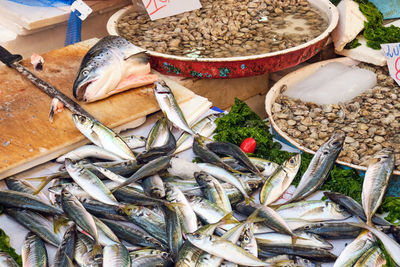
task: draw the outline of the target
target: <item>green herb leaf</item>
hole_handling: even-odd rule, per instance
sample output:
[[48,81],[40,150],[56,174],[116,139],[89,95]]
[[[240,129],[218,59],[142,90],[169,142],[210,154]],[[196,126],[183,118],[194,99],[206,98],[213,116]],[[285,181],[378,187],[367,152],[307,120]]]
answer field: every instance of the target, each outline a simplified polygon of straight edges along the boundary
[[400,224],[399,218],[400,220],[400,197],[385,197],[378,211],[379,213],[383,213],[388,212],[388,215],[384,218],[388,221],[396,225]]
[[326,181],[322,187],[322,190],[328,190],[334,192],[341,193],[348,196],[352,198],[361,204],[361,198],[363,179],[352,169],[347,170],[342,168],[335,164],[330,173],[330,178]]
[[360,44],[357,38],[356,38],[354,39],[353,40],[346,44],[344,48],[347,49],[353,49],[359,46],[361,46],[361,42]]
[[22,266],[22,260],[21,256],[16,253],[14,248],[10,246],[10,239],[8,235],[1,229],[0,230],[0,251],[2,251],[8,253],[16,262],[19,266]]
[[367,40],[367,46],[377,50],[381,50],[380,44],[389,43],[395,43],[400,42],[400,28],[392,25],[389,27],[383,27],[383,16],[381,12],[377,9],[375,5],[367,0],[353,0],[359,4],[360,11],[364,14],[368,21],[364,23],[364,28],[363,35]]

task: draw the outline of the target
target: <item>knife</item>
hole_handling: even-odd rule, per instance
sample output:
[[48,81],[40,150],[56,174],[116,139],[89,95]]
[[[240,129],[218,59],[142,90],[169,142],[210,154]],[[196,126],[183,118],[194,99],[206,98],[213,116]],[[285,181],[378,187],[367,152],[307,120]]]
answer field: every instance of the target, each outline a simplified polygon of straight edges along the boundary
[[97,121],[94,116],[93,116],[81,107],[80,105],[63,93],[50,84],[43,80],[38,77],[29,70],[23,66],[19,63],[22,59],[22,56],[17,54],[11,54],[8,50],[1,46],[0,47],[0,61],[9,67],[14,69],[22,75],[24,76],[31,82],[48,95],[52,98],[56,98],[63,103],[65,107],[66,107],[72,112],[81,115],[83,115]]

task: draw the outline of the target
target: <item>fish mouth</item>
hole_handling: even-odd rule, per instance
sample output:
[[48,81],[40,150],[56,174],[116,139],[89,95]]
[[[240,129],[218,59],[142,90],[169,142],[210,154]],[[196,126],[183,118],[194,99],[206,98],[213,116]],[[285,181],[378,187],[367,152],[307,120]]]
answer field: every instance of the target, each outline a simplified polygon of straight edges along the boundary
[[89,85],[96,81],[95,79],[86,82],[81,85],[74,90],[74,94],[75,98],[79,100],[80,101],[86,101],[85,96],[86,91]]

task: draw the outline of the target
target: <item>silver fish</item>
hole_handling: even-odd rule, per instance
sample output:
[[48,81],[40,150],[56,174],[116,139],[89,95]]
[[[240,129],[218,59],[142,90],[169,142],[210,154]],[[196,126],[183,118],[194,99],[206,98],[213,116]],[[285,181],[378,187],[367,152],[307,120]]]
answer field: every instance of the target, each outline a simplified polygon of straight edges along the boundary
[[11,207],[28,209],[49,214],[55,214],[62,215],[63,211],[59,208],[55,207],[51,205],[47,202],[45,202],[38,198],[30,194],[11,190],[0,190],[0,204],[6,207]]
[[342,148],[345,136],[342,132],[335,132],[329,140],[321,146],[315,154],[308,167],[306,171],[303,175],[292,197],[288,202],[292,202],[301,199],[305,198],[313,193],[320,188],[327,178],[332,167]]
[[375,246],[371,248],[361,256],[353,266],[354,267],[381,267],[386,265],[386,260],[385,256],[379,247]]
[[53,267],[68,267],[66,266],[72,267],[74,266],[72,262],[74,257],[76,240],[76,227],[74,223],[72,226],[68,228],[64,235],[63,239],[60,245],[57,250],[54,260],[53,265]]
[[272,267],[321,267],[321,265],[317,263],[314,263],[307,259],[302,258],[297,256],[283,255],[279,255],[266,259],[266,262],[270,263]]
[[116,36],[106,36],[97,42],[87,53],[83,59],[73,86],[73,91],[74,97],[81,101],[91,102],[108,97],[113,94],[124,91],[130,88],[139,87],[144,85],[153,83],[158,78],[157,75],[150,74],[150,66],[147,55],[145,53],[122,37]]
[[94,241],[89,237],[79,232],[77,232],[77,236],[75,246],[74,259],[79,266],[84,267],[101,267],[102,265],[102,257],[93,257],[93,252],[92,254],[94,243]]
[[397,265],[400,265],[400,246],[397,242],[381,231],[364,223],[360,222],[362,223],[350,223],[350,224],[361,227],[373,233],[377,238],[381,240],[386,250],[393,260]]
[[67,170],[70,175],[77,184],[83,189],[93,198],[101,202],[106,204],[120,206],[118,202],[111,192],[97,176],[93,173],[87,169],[83,167],[76,164],[73,164],[71,160],[66,159],[65,164]]
[[288,189],[296,175],[300,167],[301,163],[301,156],[302,155],[298,154],[285,161],[279,169],[266,180],[261,190],[260,195],[260,203],[266,205],[272,204],[274,202],[279,199],[280,196]]
[[111,129],[107,127],[98,121],[96,121],[82,115],[74,114],[73,113],[72,117],[75,124],[79,131],[91,141],[96,145],[101,147],[108,151],[113,153],[117,155],[123,159],[131,160],[135,160],[135,156],[131,150],[121,137]]
[[113,192],[125,186],[144,178],[155,174],[163,170],[168,168],[170,160],[171,160],[171,156],[161,156],[145,164],[130,177],[125,181],[111,191]]
[[256,239],[259,246],[266,247],[278,247],[301,248],[307,248],[311,249],[315,248],[326,249],[331,249],[334,247],[330,243],[316,235],[308,233],[302,232],[298,232],[294,231],[295,235],[301,238],[297,239],[295,244],[293,244],[292,237],[289,235],[278,233],[273,232],[261,234],[255,234]]
[[44,193],[40,192],[36,194],[36,189],[32,184],[25,180],[12,177],[9,177],[4,179],[5,182],[8,188],[11,190],[17,191],[29,194],[34,195],[46,203],[50,203],[49,200]]
[[168,119],[164,117],[162,118],[161,118],[154,124],[149,133],[146,142],[145,149],[148,150],[153,147],[158,147],[166,144],[167,141],[169,136],[168,133],[169,130]]
[[189,126],[182,111],[179,106],[171,90],[167,84],[163,81],[155,81],[154,93],[161,110],[166,116],[175,126],[192,135],[196,135],[195,133]]
[[129,252],[124,245],[120,244],[112,244],[114,245],[109,245],[104,247],[103,252],[103,266],[112,267],[130,267],[131,265],[131,261],[130,257]]
[[202,171],[203,172],[198,172],[194,173],[194,176],[202,191],[205,197],[209,200],[214,203],[218,206],[223,209],[227,212],[231,212],[232,210],[231,204],[228,196],[224,190],[222,186],[217,179],[213,177]]
[[362,255],[372,247],[376,245],[376,239],[371,233],[367,231],[363,231],[354,241],[347,245],[335,262],[334,267],[349,267],[353,266]]
[[142,136],[134,135],[129,135],[125,136],[122,136],[122,138],[126,144],[127,144],[130,149],[134,149],[144,147],[146,143],[146,138]]
[[373,159],[371,159],[375,162],[369,165],[365,174],[361,198],[362,198],[362,204],[367,220],[367,224],[372,225],[372,218],[378,208],[381,204],[387,187],[394,168],[394,156],[393,152],[387,149],[384,149],[374,155]]
[[245,198],[247,200],[251,199],[250,198],[247,193],[244,184],[241,179],[238,178],[229,172],[224,169],[214,165],[207,163],[200,163],[198,164],[197,164],[202,170],[216,178],[223,181],[231,184],[238,188]]
[[19,223],[24,226],[28,229],[33,232],[46,242],[54,246],[58,247],[62,240],[62,236],[54,233],[54,228],[53,223],[41,215],[32,211],[21,209],[11,208],[13,209],[5,209],[6,214],[10,215],[12,217]]
[[333,202],[328,200],[324,201],[320,200],[312,200],[308,201],[304,201],[287,204],[281,206],[275,211],[285,219],[291,218],[292,219],[297,219],[304,220],[312,222],[316,222],[334,220],[343,220],[349,218],[351,215],[345,211],[342,207]]
[[267,266],[269,265],[246,251],[242,248],[223,238],[213,235],[206,235],[198,233],[188,234],[187,239],[195,246],[213,255],[223,258],[227,260],[241,265],[248,266]]
[[43,242],[37,235],[32,232],[29,232],[26,236],[24,241],[22,245],[22,258],[23,266],[26,267],[47,267],[48,265],[48,261],[47,252],[45,246]]
[[56,161],[60,163],[64,162],[66,158],[67,158],[74,161],[80,160],[88,157],[92,157],[100,159],[108,160],[113,161],[121,161],[122,159],[121,157],[98,146],[92,145],[85,145],[73,150],[69,152],[64,155],[57,158]]
[[[205,117],[196,123],[191,127],[193,131],[202,136],[207,137],[211,136],[214,131],[216,128],[215,120],[221,116],[218,114],[212,114]],[[174,153],[178,153],[190,148],[192,146],[193,142],[193,137],[189,134],[185,132],[183,132],[177,141],[177,147]]]
[[254,223],[249,223],[248,225],[247,223],[242,233],[242,235],[240,239],[239,238],[240,245],[242,248],[256,257],[258,257],[258,248],[257,243],[254,232]]
[[158,174],[154,174],[156,175],[153,175],[144,179],[143,180],[142,185],[146,194],[152,197],[159,198],[164,198],[165,196],[165,190],[164,186],[163,181],[159,175]]
[[99,237],[97,228],[94,220],[92,216],[84,207],[75,196],[74,196],[64,188],[61,194],[61,201],[62,207],[66,215],[88,234],[94,239],[96,243],[93,249],[93,254],[97,254],[101,248],[99,241]]
[[167,183],[165,184],[166,194],[166,200],[173,203],[178,203],[181,205],[177,206],[178,215],[182,223],[182,227],[186,233],[191,233],[197,230],[197,218],[195,213],[193,210],[192,206],[179,188],[171,184]]

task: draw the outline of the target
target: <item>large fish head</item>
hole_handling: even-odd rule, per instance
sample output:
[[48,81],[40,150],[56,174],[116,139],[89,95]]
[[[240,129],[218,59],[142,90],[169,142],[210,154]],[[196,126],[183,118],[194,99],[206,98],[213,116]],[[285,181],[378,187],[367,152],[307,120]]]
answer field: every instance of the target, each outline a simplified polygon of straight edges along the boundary
[[109,50],[104,49],[94,52],[83,59],[79,72],[73,86],[73,94],[75,98],[81,101],[85,101],[90,102],[101,99],[106,97],[108,92],[114,89],[122,79],[122,68],[119,60]]

